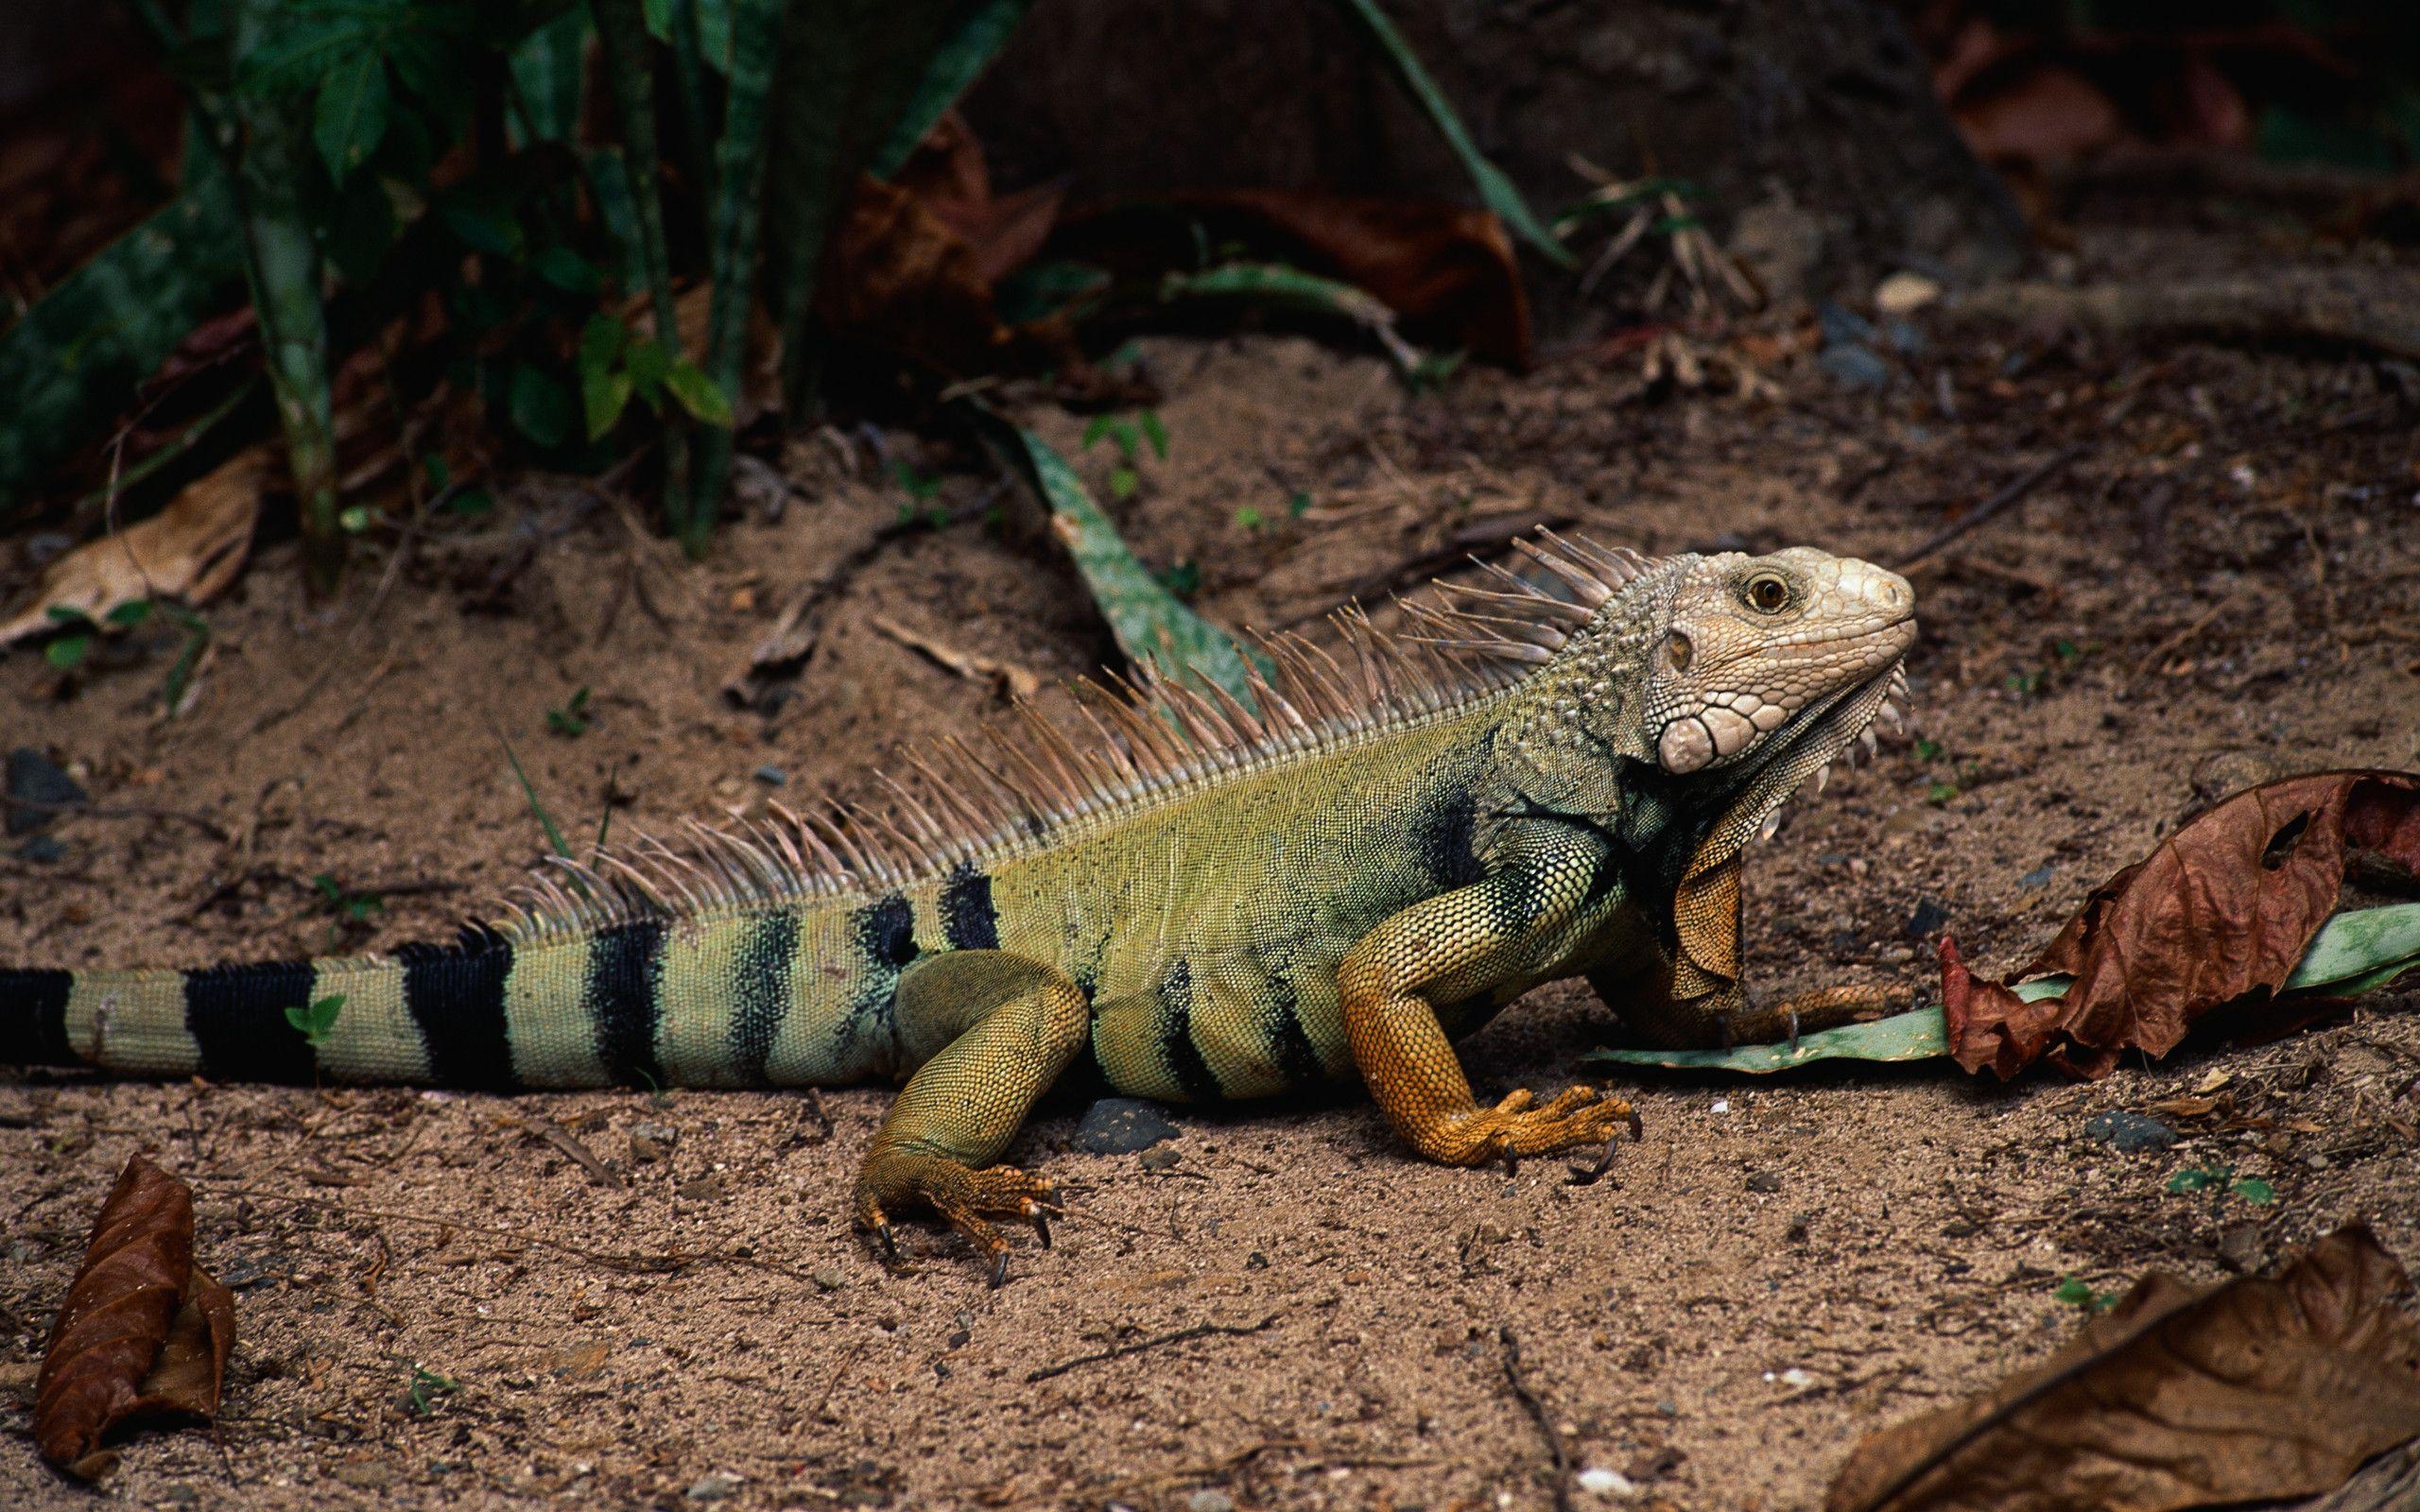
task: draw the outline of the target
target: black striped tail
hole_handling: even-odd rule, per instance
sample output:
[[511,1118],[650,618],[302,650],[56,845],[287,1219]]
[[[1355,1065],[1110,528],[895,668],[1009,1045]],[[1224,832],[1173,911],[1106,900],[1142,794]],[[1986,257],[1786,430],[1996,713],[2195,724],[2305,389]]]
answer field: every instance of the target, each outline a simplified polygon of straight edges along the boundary
[[0,1065],[35,1066],[72,1066],[80,1064],[67,1034],[66,1013],[74,973],[61,970],[0,970]]

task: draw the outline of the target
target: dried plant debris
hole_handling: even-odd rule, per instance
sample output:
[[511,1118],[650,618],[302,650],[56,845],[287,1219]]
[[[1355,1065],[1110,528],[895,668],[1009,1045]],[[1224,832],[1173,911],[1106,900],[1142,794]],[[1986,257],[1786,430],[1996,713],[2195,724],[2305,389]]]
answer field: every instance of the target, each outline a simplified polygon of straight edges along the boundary
[[2328,1233],[2273,1278],[2242,1278],[2199,1294],[2165,1274],[2153,1272],[2049,1359],[1963,1402],[1876,1431],[1858,1446],[1830,1486],[1824,1512],[2164,1512],[2327,1492],[2372,1457],[2420,1435],[2420,1331],[2396,1306],[2412,1290],[2408,1275],[2361,1225]]
[[161,512],[135,524],[87,542],[49,564],[29,602],[14,616],[0,616],[0,646],[70,624],[104,624],[112,611],[131,603],[169,598],[197,606],[219,594],[236,578],[251,542],[268,455],[266,447],[246,450],[187,487]]
[[[2187,823],[2149,856],[2098,886],[2044,953],[2003,983],[1968,973],[1949,938],[1943,941],[1944,995],[1951,1054],[1970,1072],[1989,1066],[2004,1078],[2042,1058],[2084,1077],[2104,1075],[2129,1048],[2164,1056],[2202,1016],[2224,1005],[2266,1004],[2284,987],[2338,905],[2350,852],[2369,851],[2408,871],[2420,871],[2420,774],[2361,769],[2283,779],[2235,794]],[[2028,1002],[2015,986],[2059,975],[2073,979],[2063,995]],[[2346,995],[2383,984],[2349,983]]]
[[130,1159],[99,1213],[88,1248],[52,1332],[37,1381],[33,1434],[43,1456],[72,1476],[95,1480],[113,1468],[115,1453],[100,1446],[109,1430],[135,1415],[215,1415],[233,1336],[233,1300],[228,1289],[193,1263],[194,1220],[191,1189],[139,1153]]

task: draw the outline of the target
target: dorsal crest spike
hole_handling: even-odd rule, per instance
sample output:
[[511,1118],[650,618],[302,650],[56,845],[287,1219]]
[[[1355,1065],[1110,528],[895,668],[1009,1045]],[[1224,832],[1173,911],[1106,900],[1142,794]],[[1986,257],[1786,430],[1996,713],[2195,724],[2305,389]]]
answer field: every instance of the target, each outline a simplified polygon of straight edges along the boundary
[[743,912],[914,885],[961,864],[989,867],[1049,842],[1056,833],[1115,818],[1236,772],[1316,755],[1496,696],[1587,632],[1599,608],[1656,563],[1632,550],[1543,529],[1511,545],[1552,583],[1474,558],[1478,580],[1432,582],[1429,594],[1395,598],[1387,627],[1356,600],[1330,614],[1334,645],[1287,628],[1247,635],[1257,655],[1240,691],[1143,661],[1068,686],[1079,727],[1020,699],[1011,717],[972,740],[950,734],[907,749],[898,759],[913,784],[878,770],[867,776],[884,807],[814,800],[798,812],[769,799],[764,819],[683,824],[679,850],[642,836],[604,848],[589,861],[550,864],[510,897],[502,911],[504,937],[526,941],[634,919]]

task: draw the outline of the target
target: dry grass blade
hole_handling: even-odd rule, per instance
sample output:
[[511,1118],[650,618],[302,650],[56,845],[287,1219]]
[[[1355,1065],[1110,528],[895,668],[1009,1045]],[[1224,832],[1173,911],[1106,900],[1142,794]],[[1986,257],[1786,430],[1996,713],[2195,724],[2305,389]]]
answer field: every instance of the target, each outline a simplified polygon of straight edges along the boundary
[[2420,1332],[2395,1306],[2411,1289],[2410,1278],[2360,1224],[2331,1232],[2273,1278],[2242,1278],[2200,1295],[2156,1272],[2050,1358],[1983,1395],[1869,1435],[1840,1470],[1824,1505],[1830,1512],[2163,1512],[2320,1493],[2335,1487],[2370,1457],[2420,1435]]
[[94,1234],[53,1331],[38,1379],[33,1432],[43,1455],[69,1474],[91,1480],[110,1470],[116,1456],[99,1446],[110,1429],[136,1413],[214,1414],[233,1336],[233,1295],[193,1263],[193,1211],[190,1189],[140,1154],[130,1159],[96,1219]]

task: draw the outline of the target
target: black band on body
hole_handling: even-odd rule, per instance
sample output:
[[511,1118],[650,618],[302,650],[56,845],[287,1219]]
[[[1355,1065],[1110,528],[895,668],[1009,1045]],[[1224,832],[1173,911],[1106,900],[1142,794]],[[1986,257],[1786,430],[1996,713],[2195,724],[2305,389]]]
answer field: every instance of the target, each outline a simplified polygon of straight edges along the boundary
[[800,918],[793,908],[781,908],[756,919],[736,954],[737,979],[732,986],[735,1003],[729,1031],[732,1058],[742,1081],[762,1085],[766,1079],[766,1065],[782,1021],[791,1004],[790,976],[800,936]]
[[308,960],[216,967],[184,972],[185,1026],[199,1046],[202,1075],[216,1080],[310,1085],[316,1078],[317,1057],[307,1038],[287,1016],[290,1009],[299,1015],[310,1006],[316,970]]
[[0,971],[0,1064],[26,1066],[62,1066],[81,1063],[69,1042],[66,1028],[66,1009],[74,974],[66,970]]
[[958,950],[995,950],[999,948],[998,922],[991,877],[971,863],[962,863],[949,872],[939,899],[939,909],[947,944]]
[[507,1091],[517,1089],[506,1024],[504,989],[513,963],[512,948],[500,935],[470,930],[458,946],[406,945],[397,953],[405,970],[405,1004],[421,1035],[434,1085],[477,1091]]
[[1190,1020],[1194,992],[1190,962],[1181,957],[1173,963],[1157,990],[1162,1008],[1160,1045],[1164,1063],[1188,1100],[1215,1101],[1223,1095],[1221,1087],[1191,1036]]
[[595,1030],[598,1053],[606,1073],[616,1085],[663,1087],[664,1081],[655,1045],[661,1008],[659,993],[661,953],[666,928],[660,919],[635,919],[601,930],[594,940],[583,1004]]

